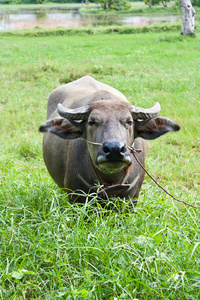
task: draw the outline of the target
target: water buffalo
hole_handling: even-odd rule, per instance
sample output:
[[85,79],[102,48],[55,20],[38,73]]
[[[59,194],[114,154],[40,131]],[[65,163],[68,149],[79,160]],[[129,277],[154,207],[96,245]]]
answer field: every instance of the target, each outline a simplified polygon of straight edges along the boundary
[[177,131],[181,128],[170,119],[162,117],[157,117],[160,111],[160,106],[158,102],[151,109],[145,109],[131,105],[123,94],[117,90],[107,85],[97,81],[88,75],[55,89],[51,94],[48,100],[47,111],[47,122],[40,126],[40,131],[45,132],[43,143],[43,155],[46,166],[51,176],[57,184],[68,192],[77,190],[81,190],[87,193],[101,185],[100,195],[116,196],[123,197],[127,199],[138,198],[139,193],[144,177],[144,172],[130,152],[129,146],[142,150],[142,152],[136,154],[141,163],[144,164],[148,146],[147,140],[155,139],[169,131]]

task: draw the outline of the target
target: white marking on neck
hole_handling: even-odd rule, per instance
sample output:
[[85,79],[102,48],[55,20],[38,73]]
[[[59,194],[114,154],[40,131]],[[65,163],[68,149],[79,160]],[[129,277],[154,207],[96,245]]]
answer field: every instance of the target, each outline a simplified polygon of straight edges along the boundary
[[140,175],[139,173],[131,184],[129,188],[129,190],[135,185],[140,177]]
[[79,180],[80,178],[82,182],[89,188],[91,188],[91,184],[90,184],[79,174],[78,173]]

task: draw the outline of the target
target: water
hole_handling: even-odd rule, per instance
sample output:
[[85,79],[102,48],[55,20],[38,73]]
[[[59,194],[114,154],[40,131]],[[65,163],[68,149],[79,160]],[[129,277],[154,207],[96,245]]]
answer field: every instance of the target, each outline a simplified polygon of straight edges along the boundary
[[109,25],[118,25],[139,26],[143,26],[152,24],[156,22],[165,22],[172,23],[177,21],[181,19],[181,16],[174,15],[166,16],[148,16],[122,15],[117,14],[115,15],[105,15],[85,14],[81,15],[78,11],[47,11],[47,12],[38,10],[34,12],[26,11],[11,12],[11,13],[4,12],[0,12],[0,31],[29,28],[28,29],[33,28],[37,26],[47,28],[52,28],[60,26],[65,27],[82,27],[86,26]]

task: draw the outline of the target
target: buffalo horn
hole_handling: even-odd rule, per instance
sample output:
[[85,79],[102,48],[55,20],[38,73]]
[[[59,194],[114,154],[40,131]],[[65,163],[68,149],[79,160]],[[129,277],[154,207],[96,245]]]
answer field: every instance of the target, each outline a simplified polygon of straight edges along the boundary
[[154,118],[160,113],[161,109],[160,105],[157,101],[156,103],[153,107],[148,109],[144,109],[139,107],[133,106],[132,107],[131,114],[132,112],[133,119],[137,120],[141,119],[142,120]]
[[80,107],[73,109],[66,108],[61,104],[59,103],[57,106],[58,114],[64,118],[71,120],[86,120],[89,111],[89,107],[88,105],[81,107]]

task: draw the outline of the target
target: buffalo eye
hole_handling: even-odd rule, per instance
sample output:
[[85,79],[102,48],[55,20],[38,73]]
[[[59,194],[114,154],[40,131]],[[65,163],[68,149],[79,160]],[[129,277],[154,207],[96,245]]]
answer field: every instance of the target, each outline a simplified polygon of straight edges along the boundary
[[126,124],[130,126],[134,125],[133,124],[133,121],[129,120],[127,120]]
[[91,126],[95,125],[95,121],[94,120],[90,120],[89,122],[88,120],[88,125]]

